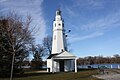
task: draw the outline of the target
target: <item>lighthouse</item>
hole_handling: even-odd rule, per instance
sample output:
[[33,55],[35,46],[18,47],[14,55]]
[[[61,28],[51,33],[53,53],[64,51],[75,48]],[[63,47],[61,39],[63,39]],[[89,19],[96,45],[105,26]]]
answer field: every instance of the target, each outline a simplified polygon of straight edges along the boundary
[[61,15],[61,11],[59,10],[56,11],[55,21],[53,21],[53,39],[52,43],[53,41],[52,46],[52,54],[60,53],[61,52],[67,50],[66,40],[64,26],[64,21],[62,19]]
[[52,50],[51,54],[47,59],[47,71],[50,72],[65,72],[72,71],[77,72],[76,56],[75,56],[67,51],[67,47],[66,36],[64,26],[64,20],[62,19],[61,10],[59,9],[55,11],[57,12],[56,13],[55,18],[53,22],[53,31],[52,46]]

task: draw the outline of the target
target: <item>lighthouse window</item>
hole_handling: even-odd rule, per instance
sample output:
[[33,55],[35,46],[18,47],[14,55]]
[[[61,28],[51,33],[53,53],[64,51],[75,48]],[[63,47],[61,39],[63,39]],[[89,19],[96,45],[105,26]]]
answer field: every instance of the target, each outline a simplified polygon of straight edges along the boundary
[[55,26],[56,28],[56,23]]
[[57,24],[60,26],[62,24]]
[[54,35],[54,40],[56,40],[56,35]]

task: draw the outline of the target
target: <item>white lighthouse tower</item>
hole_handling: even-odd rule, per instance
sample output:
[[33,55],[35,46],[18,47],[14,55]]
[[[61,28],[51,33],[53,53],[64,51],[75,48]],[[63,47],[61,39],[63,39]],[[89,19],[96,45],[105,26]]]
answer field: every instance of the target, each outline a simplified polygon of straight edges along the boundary
[[73,71],[77,72],[76,56],[73,56],[75,55],[69,53],[67,50],[66,39],[64,27],[64,22],[61,15],[61,11],[58,9],[56,12],[55,21],[54,19],[53,26],[53,32],[52,47],[52,53],[47,59],[47,71],[50,72],[62,72]]
[[56,11],[55,21],[53,23],[53,37],[52,50],[52,54],[60,53],[61,52],[67,50],[66,40],[65,35],[64,25],[64,21],[62,19],[61,15],[61,11],[59,10]]

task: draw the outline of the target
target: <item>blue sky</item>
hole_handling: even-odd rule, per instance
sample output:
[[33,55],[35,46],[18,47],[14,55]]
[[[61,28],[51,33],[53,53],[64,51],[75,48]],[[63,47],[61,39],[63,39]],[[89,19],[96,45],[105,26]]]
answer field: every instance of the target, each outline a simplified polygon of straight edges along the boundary
[[120,54],[120,0],[18,0],[0,0],[0,14],[6,14],[11,11],[15,11],[16,12],[20,15],[25,16],[30,14],[33,20],[32,25],[34,25],[38,28],[36,28],[37,32],[35,35],[36,41],[36,43],[41,43],[41,40],[47,35],[52,35],[52,25],[55,15],[55,11],[56,11],[58,7],[60,7],[62,12],[62,16],[65,22],[65,29],[68,30],[70,29],[71,31],[68,35],[68,43],[70,44],[69,49],[72,51],[70,52],[74,54],[78,57],[93,56],[97,56],[101,55],[106,56],[111,56],[115,54]]

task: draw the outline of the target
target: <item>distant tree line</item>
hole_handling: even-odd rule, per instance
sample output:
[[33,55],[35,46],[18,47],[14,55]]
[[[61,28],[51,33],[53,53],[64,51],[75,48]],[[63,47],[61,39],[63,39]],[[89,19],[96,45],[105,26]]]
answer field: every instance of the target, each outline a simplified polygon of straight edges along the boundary
[[80,65],[86,65],[99,64],[113,63],[120,63],[120,55],[119,54],[115,54],[115,55],[112,56],[114,57],[109,57],[97,56],[91,57],[93,56],[89,56],[82,58],[78,58],[77,60],[77,64]]

